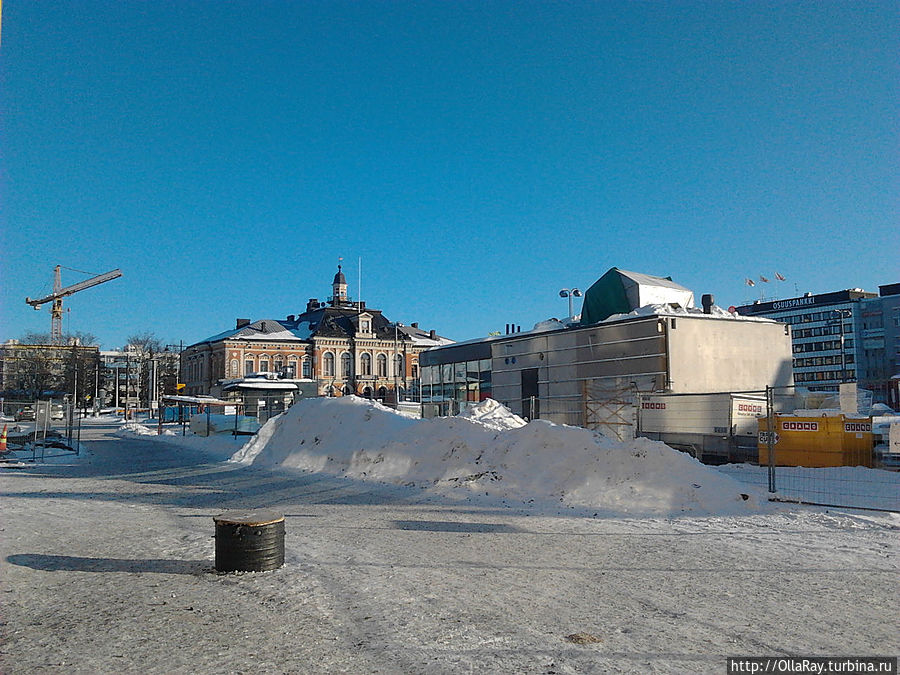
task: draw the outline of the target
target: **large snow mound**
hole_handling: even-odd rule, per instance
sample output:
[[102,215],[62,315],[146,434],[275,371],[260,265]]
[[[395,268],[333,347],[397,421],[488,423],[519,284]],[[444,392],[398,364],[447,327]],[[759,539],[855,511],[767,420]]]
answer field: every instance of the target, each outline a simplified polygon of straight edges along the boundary
[[[264,425],[258,435],[232,456],[233,462],[325,472],[357,479],[419,486],[444,496],[463,497],[474,493],[511,502],[543,504],[633,515],[735,514],[758,508],[763,500],[756,489],[740,483],[657,441],[642,439],[620,444],[584,428],[564,426],[538,420],[505,431],[462,417],[415,420],[404,417],[377,403],[354,397],[304,399]],[[491,406],[493,419],[516,417]]]
[[481,424],[491,429],[498,430],[506,430],[518,428],[525,426],[527,422],[494,399],[486,399],[459,414],[460,418],[467,419]]

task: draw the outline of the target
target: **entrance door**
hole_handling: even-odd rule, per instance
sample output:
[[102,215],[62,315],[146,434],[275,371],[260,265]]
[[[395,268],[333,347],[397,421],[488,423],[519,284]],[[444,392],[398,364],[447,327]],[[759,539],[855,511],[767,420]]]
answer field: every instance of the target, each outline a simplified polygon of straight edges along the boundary
[[530,420],[539,418],[540,413],[539,406],[538,376],[539,372],[539,368],[526,369],[521,371],[521,383],[522,413],[525,418]]

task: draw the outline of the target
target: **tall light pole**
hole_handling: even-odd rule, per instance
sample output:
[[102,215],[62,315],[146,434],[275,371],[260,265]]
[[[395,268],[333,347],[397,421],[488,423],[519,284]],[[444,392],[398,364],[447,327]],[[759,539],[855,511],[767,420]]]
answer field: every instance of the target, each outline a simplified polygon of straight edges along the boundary
[[398,388],[398,372],[399,368],[398,359],[398,329],[402,324],[395,322],[394,325],[394,350],[392,367],[394,384],[394,393],[397,406],[399,407],[400,399]]
[[852,315],[852,310],[844,308],[846,309],[834,309],[832,313],[837,315],[837,321],[839,325],[840,339],[841,370],[840,381],[842,383],[846,381],[845,372],[846,368],[845,349],[845,341],[844,318],[850,318]]
[[573,317],[573,297],[582,297],[582,292],[577,288],[569,289],[565,288],[559,291],[559,296],[568,299],[568,317],[571,318]]

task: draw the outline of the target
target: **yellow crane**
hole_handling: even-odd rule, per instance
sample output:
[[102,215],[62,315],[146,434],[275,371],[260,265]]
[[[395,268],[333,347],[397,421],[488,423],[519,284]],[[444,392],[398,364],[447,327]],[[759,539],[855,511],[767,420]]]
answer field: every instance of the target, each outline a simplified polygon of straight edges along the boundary
[[51,344],[60,344],[62,339],[62,304],[63,298],[77,292],[117,278],[122,276],[122,272],[118,269],[98,275],[86,280],[63,288],[61,282],[60,265],[56,265],[54,272],[54,291],[49,295],[39,299],[33,299],[26,297],[26,303],[39,310],[40,306],[48,302],[52,302],[51,313]]

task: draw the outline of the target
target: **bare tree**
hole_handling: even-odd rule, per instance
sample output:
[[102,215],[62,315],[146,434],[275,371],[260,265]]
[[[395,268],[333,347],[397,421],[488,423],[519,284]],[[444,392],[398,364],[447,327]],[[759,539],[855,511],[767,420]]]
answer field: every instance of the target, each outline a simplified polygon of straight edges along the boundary
[[127,338],[126,351],[133,355],[135,363],[135,372],[137,376],[137,391],[139,400],[148,402],[146,406],[150,407],[150,401],[154,392],[153,385],[154,370],[153,365],[154,357],[163,351],[163,343],[152,331],[146,331],[141,333],[133,334]]
[[[75,344],[83,346],[98,346],[99,342],[96,336],[88,332],[78,331],[63,334],[63,345],[70,345]],[[27,331],[18,339],[22,344],[51,344],[51,335],[47,333]]]

